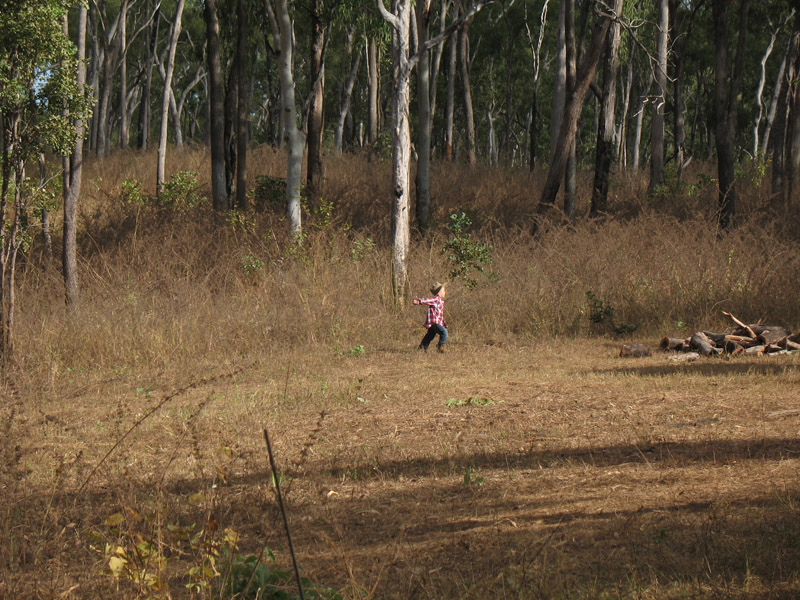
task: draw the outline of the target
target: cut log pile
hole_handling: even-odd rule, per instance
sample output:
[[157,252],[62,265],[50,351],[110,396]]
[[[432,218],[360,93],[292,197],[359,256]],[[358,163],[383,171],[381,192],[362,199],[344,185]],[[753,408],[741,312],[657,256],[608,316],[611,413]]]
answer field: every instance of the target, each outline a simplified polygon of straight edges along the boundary
[[737,327],[731,333],[716,333],[708,331],[699,331],[690,337],[684,339],[665,337],[660,341],[660,347],[666,351],[675,351],[685,353],[697,353],[703,356],[711,356],[723,354],[730,356],[745,355],[751,355],[780,354],[800,349],[800,333],[794,333],[781,326],[755,324],[747,325],[731,314],[723,311],[724,315],[730,318]]

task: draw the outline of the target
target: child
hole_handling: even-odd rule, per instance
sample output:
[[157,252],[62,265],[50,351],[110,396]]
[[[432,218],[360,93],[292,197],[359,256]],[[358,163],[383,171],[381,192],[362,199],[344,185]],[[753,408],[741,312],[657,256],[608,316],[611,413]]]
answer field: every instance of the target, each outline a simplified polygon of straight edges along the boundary
[[418,349],[427,351],[428,347],[438,333],[440,337],[438,344],[438,351],[444,353],[448,335],[446,324],[443,313],[444,309],[444,300],[446,293],[446,283],[437,283],[431,289],[432,297],[428,298],[420,298],[418,297],[413,300],[413,305],[424,305],[428,306],[428,311],[425,326],[428,330],[421,342]]

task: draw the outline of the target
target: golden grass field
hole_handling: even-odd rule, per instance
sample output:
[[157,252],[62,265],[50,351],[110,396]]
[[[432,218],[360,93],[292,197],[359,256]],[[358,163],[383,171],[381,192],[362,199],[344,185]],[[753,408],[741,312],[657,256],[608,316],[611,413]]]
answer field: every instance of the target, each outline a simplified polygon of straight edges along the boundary
[[[527,174],[475,175],[444,168],[435,193],[438,223],[460,209],[474,216],[473,239],[492,243],[492,274],[471,287],[456,279],[447,297],[449,353],[418,352],[425,309],[393,304],[386,241],[389,210],[374,201],[386,192],[362,163],[329,164],[326,199],[334,204],[331,215],[309,212],[304,247],[290,249],[278,214],[223,219],[207,213],[126,206],[119,197],[125,178],[147,179],[149,158],[136,155],[90,165],[81,234],[82,305],[73,316],[63,309],[58,270],[35,249],[22,269],[15,360],[4,367],[0,454],[0,598],[270,598],[266,591],[222,588],[248,558],[292,575],[292,564],[263,432],[269,433],[307,598],[575,598],[800,598],[800,420],[798,355],[702,359],[678,364],[657,350],[647,358],[619,358],[620,345],[631,340],[657,347],[661,336],[729,327],[720,311],[798,329],[798,242],[789,220],[773,218],[759,187],[747,188],[741,227],[718,237],[701,205],[714,195],[708,189],[653,208],[631,200],[647,182],[622,181],[614,201],[625,218],[551,228],[536,240],[525,231],[533,181]],[[451,267],[441,249],[450,234],[444,226],[414,238],[410,265],[412,294],[422,294]],[[623,338],[588,319],[587,290],[615,308],[615,322],[639,325]],[[280,157],[264,151],[252,162],[265,173],[280,174]],[[204,154],[187,150],[179,166],[204,173]],[[275,576],[285,593],[297,597],[293,579]]]

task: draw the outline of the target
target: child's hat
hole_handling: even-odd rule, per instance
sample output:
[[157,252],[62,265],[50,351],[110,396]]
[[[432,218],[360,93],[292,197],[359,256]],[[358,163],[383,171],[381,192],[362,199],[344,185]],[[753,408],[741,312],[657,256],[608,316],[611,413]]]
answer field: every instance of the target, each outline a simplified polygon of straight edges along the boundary
[[447,282],[437,282],[429,289],[431,289],[431,293],[435,295],[439,293],[441,289],[445,287],[447,284]]

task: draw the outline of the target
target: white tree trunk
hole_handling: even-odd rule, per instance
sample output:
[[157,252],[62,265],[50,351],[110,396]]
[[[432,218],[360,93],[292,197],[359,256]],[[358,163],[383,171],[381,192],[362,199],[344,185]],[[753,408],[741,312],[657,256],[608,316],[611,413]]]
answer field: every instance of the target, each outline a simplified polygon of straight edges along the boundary
[[270,19],[273,35],[280,48],[278,64],[281,90],[282,125],[283,137],[286,141],[288,152],[286,189],[287,215],[292,236],[299,242],[302,232],[300,196],[302,177],[302,165],[305,142],[304,136],[298,125],[293,72],[292,23],[288,8],[287,0],[277,0],[277,12],[273,11],[269,0],[264,0]]
[[378,0],[378,7],[381,13],[393,28],[393,53],[394,93],[392,107],[392,155],[393,159],[392,182],[393,205],[392,216],[392,280],[394,299],[403,307],[408,286],[407,266],[410,237],[410,179],[411,145],[409,115],[410,97],[410,78],[411,66],[409,60],[410,36],[410,26],[412,6],[411,0],[397,0],[394,13],[389,13],[383,4],[383,0]]
[[186,0],[178,0],[175,17],[172,27],[166,70],[164,89],[162,96],[161,119],[161,123],[158,153],[157,180],[157,193],[159,194],[163,191],[163,187],[165,180],[165,170],[167,141],[168,125],[168,117],[172,80],[174,69],[176,49],[181,30],[182,14]]
[[667,77],[667,49],[668,43],[669,9],[667,0],[658,0],[658,16],[656,42],[657,46],[655,72],[656,94],[654,101],[651,128],[651,159],[650,180],[648,190],[648,195],[653,194],[658,186],[663,185],[664,181],[665,110]]

